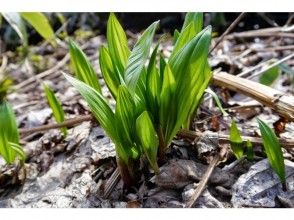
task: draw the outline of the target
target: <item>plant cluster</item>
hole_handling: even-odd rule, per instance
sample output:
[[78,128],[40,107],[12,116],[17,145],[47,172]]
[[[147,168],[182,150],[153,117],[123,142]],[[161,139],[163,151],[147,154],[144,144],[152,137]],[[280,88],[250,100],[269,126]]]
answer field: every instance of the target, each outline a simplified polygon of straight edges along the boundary
[[126,185],[131,185],[135,179],[134,166],[141,156],[145,155],[154,171],[158,172],[157,159],[163,161],[166,148],[180,129],[189,125],[195,111],[211,78],[211,72],[207,60],[211,37],[211,30],[210,26],[202,30],[203,20],[203,13],[187,13],[182,31],[176,31],[174,39],[174,48],[168,60],[158,51],[159,43],[153,49],[150,56],[154,35],[159,22],[155,22],[146,29],[131,50],[128,45],[126,34],[114,14],[110,13],[107,27],[107,45],[100,48],[100,55],[99,59],[100,67],[104,80],[116,103],[114,111],[102,94],[97,77],[89,61],[78,45],[71,41],[70,46],[71,62],[77,79],[65,74],[65,76],[80,93],[88,103],[93,114],[115,144],[121,175]]

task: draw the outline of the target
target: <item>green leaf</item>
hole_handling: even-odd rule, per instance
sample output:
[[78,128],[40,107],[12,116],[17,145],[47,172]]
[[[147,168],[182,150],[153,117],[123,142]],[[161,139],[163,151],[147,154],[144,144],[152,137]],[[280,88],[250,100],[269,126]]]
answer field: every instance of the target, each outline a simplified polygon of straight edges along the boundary
[[165,142],[166,146],[170,143],[174,135],[172,134],[171,130],[175,129],[174,128],[175,122],[177,119],[177,103],[174,102],[174,98],[176,89],[176,82],[174,78],[174,76],[169,65],[170,64],[166,64],[165,69],[163,76],[163,82],[161,91],[160,96],[160,108],[159,112],[160,122],[160,126],[162,127],[164,135],[166,141]]
[[[54,117],[57,123],[60,123],[64,121],[64,112],[62,106],[60,102],[56,97],[54,93],[49,87],[48,85],[44,84],[43,85],[44,91],[49,105],[52,110],[53,114]],[[68,136],[67,135],[67,128],[65,127],[63,128],[61,128],[61,130],[63,133],[64,137]]]
[[151,45],[153,41],[154,34],[159,22],[157,21],[150,25],[144,32],[140,38],[135,45],[128,60],[128,62],[124,77],[127,86],[131,92],[134,92],[136,88],[137,84],[138,81],[143,70],[145,64],[148,58]]
[[134,127],[135,123],[135,107],[136,109],[135,103],[132,96],[129,92],[128,89],[124,86],[119,86],[115,114],[116,124],[119,129],[117,132],[121,134],[119,135],[128,143],[132,143],[134,139],[133,137],[135,129]]
[[184,24],[182,28],[181,33],[179,33],[178,37],[171,55],[170,58],[171,59],[175,56],[180,49],[185,45],[202,30],[203,22],[203,13],[187,13],[185,19]]
[[27,21],[30,25],[32,25],[35,30],[46,40],[50,41],[54,44],[53,45],[56,43],[54,37],[55,39],[54,32],[48,20],[44,14],[39,12],[21,12],[20,14],[23,19]]
[[122,77],[125,70],[130,53],[126,36],[124,31],[117,19],[113,13],[110,13],[110,14],[107,25],[107,39],[109,51],[110,56],[112,60],[114,66],[117,67],[117,70]]
[[10,164],[13,163],[16,157],[16,152],[10,147],[9,142],[17,144],[19,143],[19,137],[18,130],[14,113],[11,106],[10,105],[7,101],[4,101],[0,102],[0,136],[0,153],[6,161],[6,162]]
[[16,32],[22,41],[25,47],[29,46],[28,45],[28,40],[27,31],[24,23],[19,13],[13,12],[4,12],[6,13],[2,13],[2,14],[5,19],[11,26]]
[[173,35],[173,45],[175,45],[179,37],[180,33],[176,28]]
[[[120,159],[121,158],[127,165],[130,157],[134,158],[138,158],[138,150],[134,148],[134,144],[130,137],[130,133],[127,133],[130,130],[124,130],[128,125],[124,123],[128,122],[126,118],[130,115],[125,112],[133,109],[128,108],[133,105],[125,101],[125,89],[121,93],[119,88],[118,93],[117,107],[119,110],[114,114],[107,102],[102,95],[91,87],[81,81],[74,78],[64,73],[63,74],[66,79],[77,89],[88,104],[90,108],[92,113],[98,121],[107,134],[115,144],[117,155]],[[131,134],[135,135],[134,129]],[[126,133],[128,137],[125,136]]]
[[249,161],[253,161],[254,157],[253,145],[252,144],[248,139],[246,142],[246,151],[245,151],[247,158]]
[[269,162],[273,169],[277,174],[282,182],[285,183],[285,167],[284,160],[281,148],[281,146],[274,132],[266,123],[259,119],[257,119],[262,137],[263,141],[263,145],[268,158]]
[[128,90],[126,86],[121,85],[118,89],[118,93],[115,114],[115,123],[117,134],[122,144],[127,155],[129,155],[134,159],[138,158],[139,153],[139,149],[136,148],[135,144],[136,134],[135,121],[137,116],[136,115],[136,107],[135,102],[133,97]]
[[100,54],[99,59],[100,67],[104,80],[106,83],[113,97],[116,99],[117,95],[117,91],[120,84],[120,80],[119,76],[115,70],[112,63],[111,58],[107,49],[108,48],[106,48],[102,46],[100,50]]
[[13,143],[10,142],[8,143],[13,150],[17,153],[20,158],[20,161],[24,162],[26,158],[26,157],[25,153],[23,149],[20,145]]
[[159,96],[161,89],[161,81],[160,77],[159,72],[156,66],[156,57],[158,48],[158,44],[152,53],[150,60],[147,71],[146,82],[146,98],[145,96],[146,102],[146,106],[148,110],[152,113],[153,119],[155,124],[159,124],[159,113],[158,115],[159,107]]
[[151,166],[157,174],[159,170],[157,163],[157,153],[159,141],[151,120],[147,111],[145,111],[137,118],[136,123],[136,129],[138,137],[145,153],[148,159]]
[[243,155],[244,150],[243,145],[243,141],[236,124],[234,120],[233,119],[231,124],[230,131],[230,141],[232,150],[237,159],[240,159]]
[[279,67],[277,66],[276,66],[266,71],[259,77],[259,81],[260,83],[268,86],[272,85],[277,78],[278,78],[280,71]]
[[92,66],[87,57],[84,53],[74,41],[70,40],[69,44],[70,54],[71,64],[74,70],[76,77],[96,90],[101,93],[101,88],[99,84],[97,76]]
[[203,25],[203,13],[201,12],[188,12],[185,17],[184,24],[183,23],[182,32],[191,22],[193,25],[193,29],[195,33],[195,35],[199,33],[202,29]]
[[220,101],[218,97],[214,91],[210,88],[209,87],[204,91],[210,94],[212,96],[216,103],[218,107],[224,116],[228,116],[228,113],[224,110]]
[[174,75],[175,81],[177,82],[176,95],[174,99],[174,105],[177,106],[177,113],[176,120],[173,125],[169,126],[175,128],[168,133],[171,139],[178,131],[182,125],[186,123],[189,118],[195,111],[203,95],[204,91],[207,87],[212,75],[207,60],[208,55],[208,51],[211,39],[211,29],[212,28],[208,27],[202,31],[198,34],[188,43],[181,49],[178,52],[173,58],[169,60],[170,67]]
[[114,114],[107,102],[101,94],[91,87],[81,81],[74,78],[64,73],[63,74],[68,81],[77,89],[88,104],[92,112],[92,113],[98,121],[109,137],[115,142],[117,139],[115,128],[115,123]]

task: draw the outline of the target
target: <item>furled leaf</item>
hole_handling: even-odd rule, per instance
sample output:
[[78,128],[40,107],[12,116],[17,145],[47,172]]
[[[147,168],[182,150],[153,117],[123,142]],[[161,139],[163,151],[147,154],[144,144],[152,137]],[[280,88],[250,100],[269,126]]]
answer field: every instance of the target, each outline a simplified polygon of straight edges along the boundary
[[11,106],[10,105],[7,101],[3,101],[1,102],[0,103],[0,136],[0,142],[1,140],[0,147],[0,156],[1,154],[6,161],[6,162],[10,164],[13,163],[16,157],[17,153],[11,147],[9,143],[19,144],[19,137],[18,130],[14,113]]
[[116,100],[117,95],[117,91],[120,84],[120,80],[119,76],[115,70],[112,63],[111,58],[107,49],[108,48],[106,48],[102,46],[100,50],[100,54],[99,58],[100,68],[104,79],[111,93]]
[[274,132],[266,123],[259,119],[257,119],[263,141],[263,145],[269,161],[273,169],[277,174],[282,182],[284,183],[285,181],[285,166],[281,146]]
[[276,66],[266,71],[259,77],[259,81],[260,83],[268,86],[272,85],[277,78],[278,78],[280,71],[279,67],[277,66]]
[[33,27],[44,39],[55,43],[55,39],[54,32],[48,20],[44,14],[39,12],[21,12],[20,14],[22,18],[28,22],[29,24],[33,26]]
[[97,76],[92,66],[87,57],[84,53],[74,41],[70,40],[69,44],[70,54],[71,63],[77,78],[90,86],[96,90],[101,93],[101,88],[99,84]]
[[218,97],[214,91],[210,88],[208,87],[205,91],[211,95],[215,101],[215,102],[217,105],[219,109],[222,113],[224,116],[228,116],[228,113],[224,110],[220,101]]
[[137,84],[145,64],[149,55],[150,48],[153,41],[153,38],[154,34],[159,22],[157,21],[150,25],[144,32],[140,38],[135,45],[128,60],[128,62],[124,77],[126,84],[128,87],[130,91],[135,91]]
[[[54,117],[57,123],[60,123],[64,121],[64,112],[62,106],[60,102],[57,98],[54,93],[49,87],[49,86],[45,84],[43,85],[45,94],[49,105],[52,110],[53,114]],[[64,136],[66,137],[67,133],[67,128],[65,128],[67,127],[61,128],[61,132],[62,131]]]
[[136,123],[136,129],[138,137],[145,153],[148,159],[151,166],[155,171],[157,173],[159,172],[157,162],[157,153],[159,141],[151,120],[147,111],[145,111],[137,118]]
[[4,12],[6,13],[2,13],[2,14],[5,19],[11,26],[16,32],[22,41],[25,47],[27,47],[28,43],[28,39],[27,32],[25,25],[19,13],[13,12]]
[[117,71],[123,76],[127,63],[130,53],[126,36],[124,31],[119,22],[113,13],[110,13],[110,14],[107,25],[107,39],[110,57],[111,57],[113,64],[113,65],[117,67]]
[[244,150],[243,145],[243,141],[236,124],[234,120],[233,119],[231,124],[230,131],[230,141],[232,150],[234,154],[237,158],[238,159],[240,159],[243,155]]

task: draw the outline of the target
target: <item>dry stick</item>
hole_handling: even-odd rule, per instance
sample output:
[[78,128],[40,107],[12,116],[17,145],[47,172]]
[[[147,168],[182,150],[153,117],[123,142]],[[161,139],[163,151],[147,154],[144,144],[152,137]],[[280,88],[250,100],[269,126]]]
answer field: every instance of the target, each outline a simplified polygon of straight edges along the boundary
[[209,52],[210,54],[213,51],[224,38],[239,22],[244,16],[247,13],[243,12],[231,23],[231,24],[221,36],[217,41],[214,46],[213,46]]
[[[58,124],[56,123],[41,126],[30,128],[25,128],[19,129],[20,134],[24,136],[28,134],[31,134],[35,132],[39,132],[46,131],[52,129],[58,129],[64,127],[71,127],[82,122],[94,120],[94,117],[91,115],[83,115],[75,118],[70,119],[66,120],[63,122]],[[214,133],[215,132],[208,133],[204,133],[196,131],[192,131],[183,129],[176,134],[181,137],[186,138],[193,140],[197,138],[205,136],[209,138],[218,138],[221,144],[222,143],[229,143],[230,139],[229,135]],[[294,139],[287,139],[279,138],[279,142],[286,148],[294,148]],[[242,139],[246,141],[248,140],[252,142],[254,144],[262,144],[262,139],[257,137],[243,136],[242,135]]]
[[213,78],[213,84],[218,86],[225,87],[229,89],[240,93],[250,97],[267,106],[271,108],[276,111],[276,112],[290,121],[294,121],[294,97],[279,91],[272,88],[250,80],[231,75],[227,73],[223,72],[217,72],[219,73],[214,73]]
[[294,38],[294,34],[293,33],[281,32],[265,33],[245,33],[241,32],[239,33],[235,33],[226,38],[228,39],[239,38],[246,38],[263,37],[279,37],[290,38]]
[[188,202],[186,206],[186,208],[192,208],[195,204],[197,200],[202,193],[205,188],[208,181],[215,168],[221,160],[225,157],[226,153],[227,152],[225,147],[222,147],[219,153],[214,157],[212,161],[209,165],[199,184],[196,189],[191,198]]
[[[177,136],[188,139],[193,140],[204,137],[210,139],[215,139],[217,138],[220,144],[226,144],[230,143],[230,136],[225,134],[221,134],[213,132],[209,132],[203,133],[198,131],[194,131],[182,129],[177,134]],[[284,148],[289,149],[294,148],[294,139],[290,139],[278,138],[279,141]],[[263,142],[261,138],[257,137],[246,136],[242,136],[242,140],[251,142],[254,144],[262,144]]]
[[85,121],[89,121],[93,120],[93,116],[91,115],[81,115],[83,116],[78,116],[78,117],[66,120],[63,122],[58,124],[56,123],[46,125],[30,128],[25,128],[19,129],[19,133],[24,136],[29,134],[37,132],[46,131],[52,129],[56,129],[64,127],[70,127],[74,125],[79,124]]

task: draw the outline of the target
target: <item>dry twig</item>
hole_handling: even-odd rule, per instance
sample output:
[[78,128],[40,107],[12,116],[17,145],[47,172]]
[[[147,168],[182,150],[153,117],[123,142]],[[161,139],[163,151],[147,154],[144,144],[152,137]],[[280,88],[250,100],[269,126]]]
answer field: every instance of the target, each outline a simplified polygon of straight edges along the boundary
[[212,161],[209,165],[199,184],[196,189],[191,198],[188,202],[186,206],[186,208],[192,208],[195,204],[197,200],[204,190],[210,177],[213,172],[215,167],[217,166],[220,161],[224,159],[225,156],[227,151],[225,147],[222,147],[219,153],[214,157]]
[[243,12],[231,23],[231,24],[226,30],[220,37],[215,44],[211,49],[209,52],[210,54],[218,45],[218,44],[222,42],[222,41],[228,33],[232,31],[233,29],[240,21],[244,16],[247,13]]

